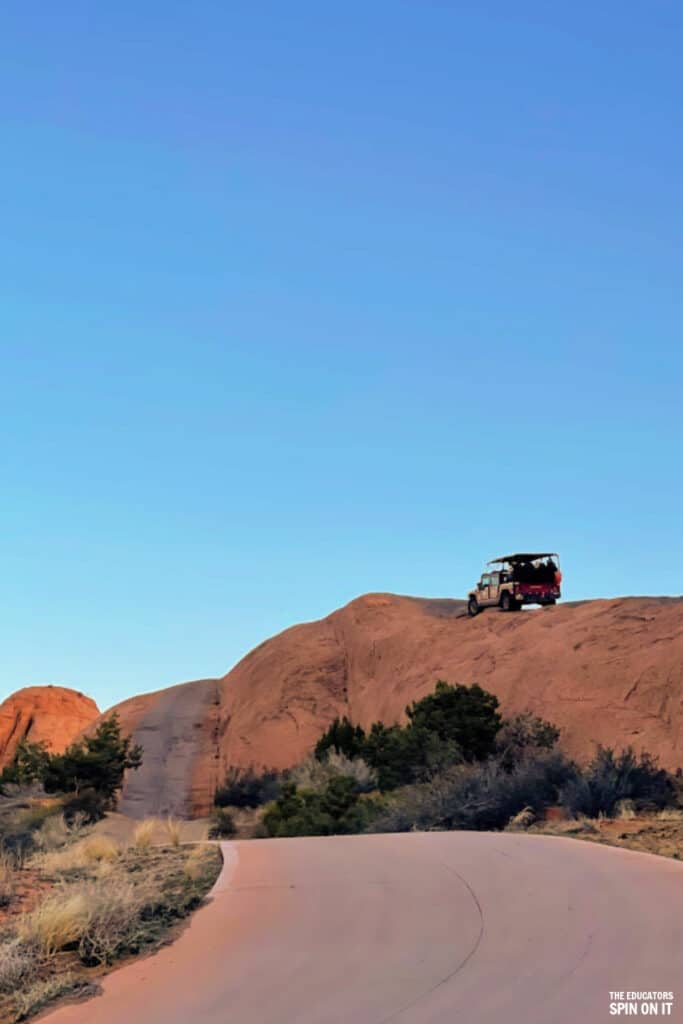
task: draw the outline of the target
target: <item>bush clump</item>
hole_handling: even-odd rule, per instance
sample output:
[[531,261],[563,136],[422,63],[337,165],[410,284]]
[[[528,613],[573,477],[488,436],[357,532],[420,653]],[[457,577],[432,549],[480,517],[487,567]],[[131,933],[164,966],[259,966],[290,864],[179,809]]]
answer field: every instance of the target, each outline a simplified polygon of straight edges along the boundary
[[372,824],[372,831],[405,831],[413,829],[457,829],[484,830],[504,828],[513,817],[527,808],[538,815],[548,804],[556,802],[561,787],[574,777],[577,767],[558,750],[551,750],[524,758],[510,771],[495,757],[485,762],[456,766],[437,776],[428,783],[399,790],[388,800],[385,808]]
[[273,770],[266,770],[260,773],[252,766],[246,769],[232,767],[228,769],[223,783],[216,791],[214,798],[214,804],[218,807],[253,808],[263,805],[276,798],[279,792],[281,780],[281,774]]
[[216,807],[212,812],[209,829],[209,838],[214,839],[225,839],[234,837],[237,832],[237,827],[233,816],[229,811],[222,807]]
[[315,754],[321,761],[332,751],[352,759],[361,758],[376,772],[379,788],[384,791],[426,780],[453,764],[482,760],[493,752],[496,736],[501,726],[497,698],[477,685],[452,685],[440,680],[432,693],[406,707],[407,724],[387,726],[380,722],[374,723],[367,734],[359,725],[354,726],[345,718],[335,720],[316,745]]
[[636,810],[660,809],[673,802],[675,795],[675,787],[670,775],[658,766],[657,760],[647,753],[643,753],[638,757],[630,746],[617,755],[613,749],[600,746],[594,758],[582,773],[578,774],[563,787],[560,796],[561,801],[573,815],[596,817],[601,814],[613,816],[620,801],[629,800]]
[[299,789],[293,781],[284,784],[280,795],[264,815],[262,822],[268,836],[289,836],[347,834],[363,831],[370,819],[373,807],[372,802],[361,799],[362,791],[354,778],[345,774],[331,777],[322,790]]

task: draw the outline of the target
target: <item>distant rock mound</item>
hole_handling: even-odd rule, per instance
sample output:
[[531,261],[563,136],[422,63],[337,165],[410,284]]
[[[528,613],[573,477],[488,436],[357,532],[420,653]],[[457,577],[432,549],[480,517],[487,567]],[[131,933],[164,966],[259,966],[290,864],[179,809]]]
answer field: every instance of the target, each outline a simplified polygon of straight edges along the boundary
[[208,812],[214,790],[229,765],[286,768],[307,755],[332,719],[343,714],[366,726],[379,719],[388,724],[402,719],[407,704],[431,691],[437,680],[480,684],[497,695],[506,714],[529,709],[560,726],[563,744],[574,757],[589,758],[598,742],[620,748],[629,744],[658,755],[663,765],[673,770],[683,763],[683,599],[629,598],[560,605],[542,610],[505,614],[490,609],[471,621],[461,601],[372,594],[359,598],[321,620],[293,627],[259,645],[221,680],[203,680],[135,698],[117,706],[124,725],[145,748],[146,763],[126,781],[122,806],[130,814],[173,813],[198,816]]
[[95,702],[90,698],[77,691],[65,687],[47,685],[27,687],[15,692],[0,705],[0,769],[12,762],[18,745],[24,739],[33,742],[45,742],[52,753],[60,753],[81,733],[96,720],[100,712]]

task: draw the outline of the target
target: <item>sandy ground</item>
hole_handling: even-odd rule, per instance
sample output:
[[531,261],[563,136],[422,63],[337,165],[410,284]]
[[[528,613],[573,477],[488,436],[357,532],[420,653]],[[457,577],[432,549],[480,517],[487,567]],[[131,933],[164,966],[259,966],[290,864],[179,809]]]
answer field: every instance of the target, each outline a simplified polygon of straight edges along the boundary
[[156,956],[113,973],[103,983],[104,994],[86,1003],[63,1007],[45,1018],[52,1024],[118,1024],[122,1021],[143,1021],[147,1024],[216,1024],[239,1020],[240,1024],[425,1024],[596,1024],[609,1019],[610,990],[674,991],[672,1021],[683,1021],[683,992],[675,993],[683,973],[683,866],[675,861],[556,837],[463,832],[269,840],[223,844],[225,865],[210,905],[199,911],[179,940]]

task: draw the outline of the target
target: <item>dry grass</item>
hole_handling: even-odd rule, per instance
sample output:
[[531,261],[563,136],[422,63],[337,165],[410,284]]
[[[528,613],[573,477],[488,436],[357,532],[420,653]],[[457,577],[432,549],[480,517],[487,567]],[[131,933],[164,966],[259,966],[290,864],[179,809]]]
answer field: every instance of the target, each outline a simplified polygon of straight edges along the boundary
[[120,958],[155,948],[168,940],[170,929],[200,904],[220,870],[220,852],[213,846],[198,848],[183,844],[184,836],[198,834],[194,823],[148,819],[134,824],[127,822],[127,834],[112,833],[65,823],[60,806],[45,806],[32,798],[28,806],[15,801],[4,811],[3,838],[14,842],[6,859],[0,853],[0,905],[13,898],[13,906],[4,918],[0,941],[0,1024],[25,1019],[64,993],[85,986]]
[[536,820],[537,816],[535,812],[531,807],[527,806],[519,812],[511,817],[506,827],[505,831],[523,831],[529,828]]
[[170,844],[177,849],[181,844],[183,836],[183,828],[182,824],[179,820],[169,816],[166,821],[165,826],[166,831]]
[[18,925],[18,936],[26,946],[35,947],[41,956],[49,958],[69,946],[79,942],[87,926],[91,910],[85,892],[73,887],[69,887],[62,890],[58,890],[42,901],[34,911],[23,916]]
[[15,994],[14,1002],[15,1022],[22,1021],[38,1012],[55,999],[62,995],[92,988],[89,983],[70,972],[66,972],[61,974],[38,980]]
[[617,802],[615,817],[621,820],[631,820],[636,819],[637,815],[633,801],[628,799]]
[[683,821],[683,811],[679,808],[672,808],[674,807],[661,810],[657,815],[658,820],[663,821],[667,821],[678,822]]
[[16,888],[16,874],[12,860],[7,854],[0,852],[0,909],[9,906],[13,899]]
[[190,880],[195,882],[199,880],[206,872],[211,859],[214,855],[211,847],[201,846],[193,846],[185,860],[184,867],[184,871],[186,875]]
[[34,952],[26,948],[18,939],[14,938],[0,944],[0,993],[7,994],[14,994],[20,986],[24,986],[34,975],[37,967]]
[[147,851],[151,848],[156,830],[158,826],[157,820],[153,818],[149,818],[141,821],[135,828],[133,834],[133,845],[138,852],[143,852]]
[[117,859],[120,853],[119,848],[116,843],[104,836],[93,835],[87,838],[82,845],[83,855],[87,861],[92,863],[107,862],[111,862]]
[[76,833],[71,831],[62,814],[49,817],[37,831],[34,838],[35,845],[39,849],[46,852],[61,848],[75,837]]
[[31,861],[31,865],[36,867],[43,873],[49,876],[59,876],[81,872],[94,864],[115,861],[120,853],[118,846],[111,840],[104,836],[92,835],[79,842],[54,850],[34,856]]

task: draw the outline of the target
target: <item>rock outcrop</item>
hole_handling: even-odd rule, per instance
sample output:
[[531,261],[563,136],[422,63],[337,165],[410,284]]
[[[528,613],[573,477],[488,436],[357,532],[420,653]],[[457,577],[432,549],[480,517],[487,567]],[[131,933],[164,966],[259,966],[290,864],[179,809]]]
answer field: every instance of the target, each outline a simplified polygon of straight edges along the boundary
[[34,742],[45,742],[51,752],[60,753],[80,734],[98,718],[99,710],[94,701],[80,692],[59,686],[31,686],[17,691],[0,704],[0,769],[12,762],[19,742],[24,739]]
[[318,621],[296,626],[262,643],[221,679],[194,682],[135,698],[117,706],[124,725],[145,748],[145,764],[126,783],[122,808],[135,815],[167,813],[198,815],[208,812],[215,787],[229,765],[287,767],[306,755],[332,719],[345,714],[365,726],[378,719],[388,723],[402,719],[406,704],[430,692],[437,680],[480,684],[498,695],[505,714],[529,709],[560,726],[565,747],[574,757],[588,758],[598,743],[648,750],[671,770],[683,763],[683,599],[629,598],[589,602],[515,614],[490,610],[470,621],[461,602],[371,593]]

